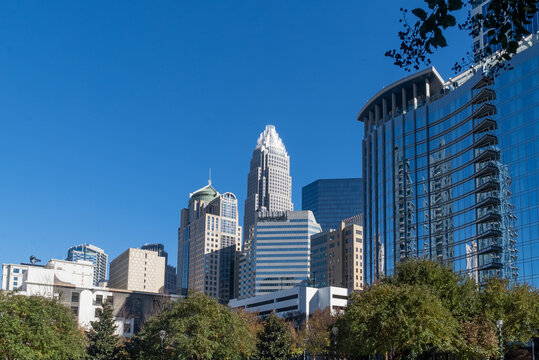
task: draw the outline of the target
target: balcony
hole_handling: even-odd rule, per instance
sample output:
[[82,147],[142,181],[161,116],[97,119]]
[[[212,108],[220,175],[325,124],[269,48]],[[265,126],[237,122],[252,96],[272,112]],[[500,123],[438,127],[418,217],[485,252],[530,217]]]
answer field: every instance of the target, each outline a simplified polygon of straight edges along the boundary
[[483,103],[478,109],[473,112],[472,117],[475,119],[479,119],[487,116],[496,114],[497,112],[496,108],[494,105],[487,103]]
[[499,224],[492,224],[489,226],[485,226],[485,224],[479,224],[477,229],[478,233],[479,234],[475,237],[478,239],[482,239],[491,237],[501,237],[502,235]]
[[503,243],[501,238],[485,238],[478,241],[478,245],[479,249],[478,252],[479,254],[483,254],[491,252],[501,252],[503,248]]
[[473,133],[476,134],[491,130],[496,130],[497,128],[497,122],[488,117],[483,119],[478,123],[477,123],[473,129]]
[[493,83],[493,79],[489,77],[483,77],[471,88],[474,90],[480,89],[485,87]]
[[477,195],[476,200],[476,207],[477,209],[484,208],[490,206],[496,206],[500,204],[501,203],[498,192],[496,191],[489,191],[487,192],[475,194]]
[[493,145],[489,145],[489,146],[478,148],[476,148],[474,162],[481,162],[491,160],[499,160],[500,156],[500,151],[501,151],[499,147]]
[[482,148],[487,146],[496,145],[498,144],[498,139],[496,135],[492,132],[491,131],[480,134],[478,134],[474,135],[474,147],[477,148]]
[[493,212],[488,212],[477,218],[476,223],[482,223],[490,221],[501,221],[501,215],[500,213],[496,211],[491,211]]
[[496,99],[496,93],[492,89],[486,88],[482,88],[472,99],[472,104],[476,105],[481,104],[487,101]]
[[502,164],[498,161],[494,160],[489,160],[484,162],[476,164],[475,167],[475,172],[474,176],[477,178],[478,177],[484,177],[490,175],[497,174],[501,165]]
[[496,269],[501,269],[503,266],[501,260],[497,259],[490,259],[490,260],[485,262],[481,265],[479,266],[479,270]]
[[477,186],[475,190],[476,193],[479,193],[484,192],[488,190],[499,190],[500,186],[499,180],[497,178],[488,176],[488,177],[481,178],[477,179]]
[[498,169],[502,166],[501,162],[500,162],[496,160],[489,160],[480,163],[476,163],[475,170],[478,171],[479,171],[486,167],[493,166],[497,169]]

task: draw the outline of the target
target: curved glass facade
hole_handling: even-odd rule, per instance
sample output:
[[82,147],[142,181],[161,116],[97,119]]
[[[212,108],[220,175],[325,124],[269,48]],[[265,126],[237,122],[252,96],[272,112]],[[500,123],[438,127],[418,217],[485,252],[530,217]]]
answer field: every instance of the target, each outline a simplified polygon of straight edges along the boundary
[[480,282],[494,276],[516,279],[539,285],[539,202],[537,198],[539,177],[539,88],[539,46],[535,45],[521,52],[512,61],[512,70],[502,72],[494,80],[484,75],[480,67],[468,71],[447,82],[443,81],[434,68],[424,70],[399,81],[381,91],[367,103],[358,116],[365,126],[363,145],[364,213],[364,236],[366,256],[366,282],[371,283],[381,276],[391,274],[396,263],[407,258],[425,256],[448,265]]

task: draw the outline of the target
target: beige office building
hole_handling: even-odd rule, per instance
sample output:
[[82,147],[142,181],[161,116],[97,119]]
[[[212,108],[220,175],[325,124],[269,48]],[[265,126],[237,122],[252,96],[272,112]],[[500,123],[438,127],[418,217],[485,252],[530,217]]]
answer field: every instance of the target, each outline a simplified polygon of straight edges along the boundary
[[130,248],[110,262],[110,276],[108,286],[111,288],[148,292],[159,293],[164,293],[165,271],[165,258],[160,256],[157,252],[149,250],[145,250],[134,248]]
[[315,287],[320,287],[333,286],[346,288],[357,291],[363,289],[364,273],[363,266],[364,262],[362,217],[359,215],[342,221],[338,230],[333,229],[317,234],[311,236],[311,272],[310,276],[311,282]]
[[241,244],[242,229],[238,222],[237,200],[234,194],[228,192],[221,194],[211,186],[211,181],[208,185],[190,195],[188,207],[181,211],[181,225],[179,229],[178,264],[178,291],[185,296],[190,291],[203,293],[218,300],[222,303],[227,304],[229,300],[235,296],[237,289],[237,270],[236,263]]

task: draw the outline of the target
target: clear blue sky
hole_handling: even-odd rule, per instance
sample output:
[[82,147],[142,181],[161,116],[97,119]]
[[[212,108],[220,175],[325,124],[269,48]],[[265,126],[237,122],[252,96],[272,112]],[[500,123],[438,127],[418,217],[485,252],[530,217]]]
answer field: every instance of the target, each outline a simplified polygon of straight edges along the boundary
[[[1,2],[0,13],[0,262],[23,262],[33,253],[45,262],[51,258],[65,258],[68,246],[89,242],[105,249],[111,260],[129,247],[138,247],[147,242],[163,242],[175,266],[180,208],[187,206],[189,192],[206,185],[210,166],[214,185],[220,192],[231,191],[239,197],[242,214],[250,155],[265,124],[275,124],[291,157],[294,204],[301,209],[301,187],[321,177],[361,177],[361,153],[362,125],[354,119],[363,104],[382,87],[405,75],[383,56],[385,50],[398,45],[399,7],[423,3],[419,1],[304,1],[295,0],[197,1],[147,1],[29,1]],[[434,58],[437,68],[446,79],[454,61],[471,47],[471,40],[461,34],[450,39],[450,46]]]

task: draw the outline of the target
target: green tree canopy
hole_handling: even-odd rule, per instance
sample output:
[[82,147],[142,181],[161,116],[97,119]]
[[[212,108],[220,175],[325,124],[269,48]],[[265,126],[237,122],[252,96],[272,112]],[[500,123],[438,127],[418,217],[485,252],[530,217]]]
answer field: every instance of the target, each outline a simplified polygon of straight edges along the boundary
[[284,360],[288,358],[288,356],[291,351],[292,343],[291,334],[285,321],[277,316],[272,312],[263,322],[263,330],[259,333],[258,344],[258,358],[261,360]]
[[458,344],[458,323],[444,306],[442,302],[430,292],[417,285],[395,285],[387,283],[375,285],[367,291],[356,295],[343,316],[337,320],[339,349],[346,356],[378,354],[393,354],[396,359],[434,351],[451,352],[455,351]]
[[95,360],[110,360],[115,358],[119,351],[118,342],[118,338],[115,334],[116,327],[112,313],[112,309],[109,304],[105,303],[97,321],[91,322],[91,330],[87,333],[89,344],[87,351],[90,359]]
[[393,284],[398,286],[402,285],[419,286],[441,300],[443,305],[460,321],[467,319],[476,315],[479,310],[479,300],[477,296],[478,285],[472,279],[457,274],[450,268],[433,261],[426,259],[415,259],[399,263],[394,276],[383,279],[382,282]]
[[481,306],[480,311],[490,323],[495,323],[496,320],[500,319],[504,321],[503,328],[504,339],[508,342],[515,342],[524,343],[529,341],[533,337],[537,337],[539,333],[539,290],[533,289],[528,284],[515,284],[511,286],[507,280],[497,279],[490,279],[481,290],[479,295]]
[[53,360],[84,359],[86,351],[84,332],[78,327],[77,321],[71,310],[63,306],[56,301],[37,296],[24,296],[11,293],[0,292],[0,358],[11,360],[19,359],[32,360]]
[[525,343],[535,336],[539,327],[539,296],[538,291],[521,284],[511,285],[506,280],[494,279],[479,286],[472,280],[464,276],[456,274],[449,268],[429,260],[411,260],[398,264],[394,276],[385,278],[362,293],[356,295],[347,309],[344,316],[338,320],[339,334],[339,342],[344,353],[348,355],[359,354],[365,355],[384,354],[394,354],[395,358],[408,357],[435,352],[449,352],[459,357],[473,359],[499,356],[495,321],[499,319],[504,321],[503,333],[506,343]]
[[[250,330],[250,324],[246,318],[206,296],[195,294],[170,305],[172,306],[159,315],[149,320],[144,326],[136,341],[135,349],[135,358],[142,359],[159,359],[163,350],[164,359],[239,359],[253,355],[256,350],[256,339]],[[162,350],[160,346],[160,338],[159,334],[163,329],[166,333]]]

